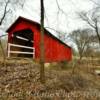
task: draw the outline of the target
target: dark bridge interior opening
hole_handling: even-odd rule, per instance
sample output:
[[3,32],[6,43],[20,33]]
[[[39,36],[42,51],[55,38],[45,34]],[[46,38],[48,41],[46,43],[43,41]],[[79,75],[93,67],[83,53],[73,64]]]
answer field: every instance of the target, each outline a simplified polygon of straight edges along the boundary
[[[34,44],[33,35],[34,37],[32,30],[30,29],[22,29],[24,30],[15,31],[13,34],[13,44],[22,45],[22,46],[31,47],[33,48]],[[27,52],[31,52],[32,53],[33,51],[33,49],[24,48],[16,47],[11,47],[11,50],[16,51]],[[33,54],[23,54],[19,53],[20,54],[16,53],[14,54],[13,55],[13,56],[22,57],[33,57]]]

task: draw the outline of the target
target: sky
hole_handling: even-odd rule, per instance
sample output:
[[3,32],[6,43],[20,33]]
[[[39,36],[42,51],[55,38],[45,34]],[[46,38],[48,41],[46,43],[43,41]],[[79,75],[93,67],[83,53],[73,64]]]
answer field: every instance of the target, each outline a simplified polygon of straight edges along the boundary
[[[94,5],[91,1],[87,0],[58,0],[58,2],[60,6],[60,7],[66,14],[66,15],[61,12],[59,12],[59,16],[57,18],[58,9],[57,5],[56,0],[44,0],[45,8],[45,27],[48,27],[53,28],[57,30],[67,32],[67,33],[72,31],[73,30],[80,28],[81,28],[85,27],[85,23],[79,19],[79,16],[78,18],[77,13],[83,11],[87,11],[93,8]],[[19,16],[19,15],[33,20],[39,22],[40,22],[40,3],[39,1],[41,0],[26,0],[26,2],[24,6],[23,10],[17,10],[17,16]]]
[[[64,32],[64,33],[68,34],[74,30],[81,28],[82,29],[86,27],[88,27],[85,22],[80,19],[77,14],[78,12],[91,10],[94,6],[94,3],[88,0],[58,0],[59,5],[62,10],[66,13],[66,15],[61,12],[60,10],[60,13],[57,5],[56,0],[44,0],[45,10],[45,27],[49,27],[48,30],[54,35],[57,36],[57,33],[53,30],[49,29],[50,28],[54,29],[58,31]],[[39,1],[41,0],[26,0],[26,2],[23,9],[25,10],[18,10],[17,12],[17,16],[21,15],[22,16],[38,22],[40,22],[40,3]],[[73,46],[73,42],[72,42],[68,40],[66,40],[66,43],[71,46]],[[59,14],[57,17],[58,12]]]
[[[83,11],[87,11],[93,8],[94,4],[95,3],[93,3],[89,0],[58,0],[59,5],[62,10],[66,13],[66,15],[61,12],[60,10],[59,15],[60,16],[57,16],[58,12],[58,8],[57,5],[56,0],[44,0],[45,10],[45,27],[48,27],[53,28],[60,31],[67,32],[67,33],[72,31],[73,30],[80,28],[83,28],[85,25],[85,23],[78,18],[77,13],[78,12]],[[10,20],[6,26],[7,29],[15,20],[18,16],[22,16],[38,22],[40,22],[40,0],[26,0],[24,5],[23,9],[18,8],[15,14],[15,10],[14,13],[12,14],[14,14],[10,23]],[[2,26],[5,27],[5,25]]]
[[[63,14],[60,10],[60,13],[56,2],[56,0],[44,0],[45,10],[45,27],[48,27],[56,30],[59,31],[63,32],[67,34],[79,28],[83,28],[87,27],[86,23],[81,20],[78,16],[77,14],[78,12],[91,10],[94,6],[94,3],[89,0],[58,0],[58,3],[60,7],[60,9],[61,9],[67,14]],[[33,20],[40,23],[40,0],[26,0],[24,4],[23,9],[18,8],[15,13],[15,10],[12,17],[11,16],[12,20],[8,20],[8,24],[6,24],[2,25],[3,29],[5,30],[19,17],[17,16],[22,16],[29,19]],[[50,32],[56,36],[57,36],[57,34],[54,30],[48,29]]]

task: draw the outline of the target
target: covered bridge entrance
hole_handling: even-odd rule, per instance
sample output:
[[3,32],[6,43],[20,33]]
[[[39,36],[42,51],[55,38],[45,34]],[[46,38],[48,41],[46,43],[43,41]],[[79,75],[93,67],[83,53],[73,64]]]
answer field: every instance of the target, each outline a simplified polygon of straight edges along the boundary
[[8,57],[14,56],[21,57],[33,57],[35,52],[33,36],[35,36],[32,34],[34,34],[31,29],[24,29],[17,31],[13,32],[12,37],[13,37],[12,42],[13,43],[8,43]]

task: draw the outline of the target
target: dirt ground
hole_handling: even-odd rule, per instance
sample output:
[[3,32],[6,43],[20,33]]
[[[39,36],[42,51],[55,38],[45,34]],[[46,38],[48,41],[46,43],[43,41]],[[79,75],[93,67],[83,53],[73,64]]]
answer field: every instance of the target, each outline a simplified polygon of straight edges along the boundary
[[84,60],[81,62],[76,61],[68,63],[61,63],[51,64],[47,67],[45,69],[45,75],[46,83],[41,85],[39,77],[40,76],[39,72],[39,68],[40,68],[39,64],[35,62],[31,59],[18,59],[14,58],[12,59],[7,59],[5,65],[2,61],[2,58],[0,61],[0,100],[100,100],[100,76],[95,73],[95,69],[100,69],[99,64],[100,66],[100,62],[97,60]]

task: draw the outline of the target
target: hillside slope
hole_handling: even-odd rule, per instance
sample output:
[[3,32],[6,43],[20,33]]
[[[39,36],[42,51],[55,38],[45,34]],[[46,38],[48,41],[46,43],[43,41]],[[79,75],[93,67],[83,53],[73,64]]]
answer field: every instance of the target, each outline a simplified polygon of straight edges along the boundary
[[[70,68],[66,70],[55,70],[50,68],[46,68],[45,71],[46,78],[46,82],[44,85],[39,82],[39,64],[37,63],[33,63],[32,61],[22,60],[8,60],[7,62],[6,60],[6,65],[4,67],[1,61],[0,64],[0,100],[99,100],[100,98],[100,76],[95,75],[92,73],[87,72],[82,70],[81,68],[77,70],[73,75],[72,73],[72,68]],[[57,67],[60,66],[59,64],[55,66]]]

